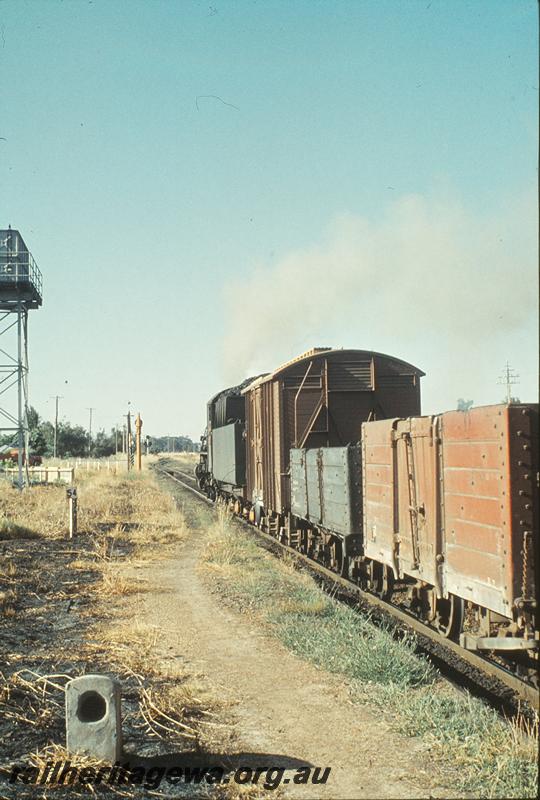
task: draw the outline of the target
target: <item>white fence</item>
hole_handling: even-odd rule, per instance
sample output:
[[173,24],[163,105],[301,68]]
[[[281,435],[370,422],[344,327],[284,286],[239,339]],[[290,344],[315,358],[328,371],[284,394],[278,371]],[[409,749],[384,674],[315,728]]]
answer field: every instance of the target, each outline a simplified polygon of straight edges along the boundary
[[[68,460],[58,459],[50,459],[50,463],[28,468],[30,483],[49,483],[62,482],[68,484],[72,483],[77,472],[87,473],[104,471],[113,474],[117,474],[127,472],[127,456],[120,459],[112,457],[101,459],[89,459],[77,458]],[[0,463],[0,479],[11,480],[18,480],[18,470],[16,466],[5,467]],[[23,466],[23,479],[26,474],[26,468]]]
[[[75,470],[74,468],[46,467],[29,467],[28,470],[29,477],[31,482],[46,483],[64,482],[69,484],[73,483]],[[13,479],[18,478],[19,473],[18,468],[7,468],[3,470],[3,477]],[[23,479],[26,474],[26,468],[23,471]]]
[[67,461],[65,464],[68,468],[72,467],[81,471],[91,472],[92,471],[101,471],[103,470],[114,473],[127,471],[127,457],[121,460],[113,458],[97,459],[88,459],[78,458]]

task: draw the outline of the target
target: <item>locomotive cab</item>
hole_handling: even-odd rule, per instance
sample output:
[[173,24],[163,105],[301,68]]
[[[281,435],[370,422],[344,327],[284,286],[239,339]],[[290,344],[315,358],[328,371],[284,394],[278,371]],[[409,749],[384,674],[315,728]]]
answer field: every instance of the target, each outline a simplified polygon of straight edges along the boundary
[[201,440],[201,456],[196,471],[199,487],[213,500],[219,495],[229,498],[244,499],[246,483],[245,400],[241,390],[255,379],[251,378],[237,386],[231,387],[218,393],[207,403],[207,425],[205,433]]

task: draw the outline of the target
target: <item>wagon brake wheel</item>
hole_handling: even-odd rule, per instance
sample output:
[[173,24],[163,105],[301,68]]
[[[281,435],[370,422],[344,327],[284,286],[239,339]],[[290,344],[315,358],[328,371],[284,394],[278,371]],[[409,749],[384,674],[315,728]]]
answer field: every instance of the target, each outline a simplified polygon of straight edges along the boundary
[[463,627],[465,608],[463,599],[451,594],[447,599],[441,598],[437,599],[435,618],[433,624],[437,631],[444,637],[457,641],[461,632]]

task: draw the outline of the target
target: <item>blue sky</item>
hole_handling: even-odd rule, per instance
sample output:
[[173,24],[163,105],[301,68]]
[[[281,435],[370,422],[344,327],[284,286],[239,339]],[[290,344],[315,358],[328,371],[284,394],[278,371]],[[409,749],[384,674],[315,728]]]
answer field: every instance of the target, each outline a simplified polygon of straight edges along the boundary
[[452,407],[461,395],[481,403],[498,402],[504,393],[495,381],[507,359],[519,370],[521,400],[536,400],[537,327],[536,220],[538,61],[536,3],[517,0],[398,0],[221,2],[3,0],[0,4],[0,176],[0,227],[19,227],[43,272],[45,305],[30,318],[31,402],[48,418],[53,411],[52,394],[62,394],[61,415],[86,425],[89,405],[95,407],[94,426],[109,428],[122,418],[128,400],[142,414],[146,433],[199,435],[207,398],[222,386],[320,344],[373,348],[403,357],[424,369],[424,409],[429,413]]

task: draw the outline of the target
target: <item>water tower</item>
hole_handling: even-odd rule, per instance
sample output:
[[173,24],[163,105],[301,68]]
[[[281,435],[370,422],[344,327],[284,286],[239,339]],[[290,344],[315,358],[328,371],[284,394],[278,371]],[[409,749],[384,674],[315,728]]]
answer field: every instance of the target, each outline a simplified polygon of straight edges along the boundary
[[[28,311],[42,306],[42,276],[19,231],[10,228],[0,230],[0,433],[12,433],[18,447],[18,486],[23,489],[23,452],[28,453]],[[28,456],[25,461],[28,466]]]

